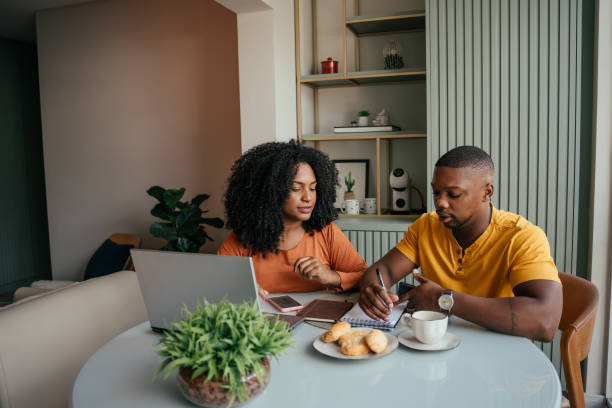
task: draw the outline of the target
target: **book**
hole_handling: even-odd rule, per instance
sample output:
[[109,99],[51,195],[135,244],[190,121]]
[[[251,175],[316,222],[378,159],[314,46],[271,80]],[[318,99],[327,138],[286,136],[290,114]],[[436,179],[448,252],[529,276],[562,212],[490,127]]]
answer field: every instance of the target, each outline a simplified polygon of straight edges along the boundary
[[358,302],[339,320],[348,322],[355,327],[367,327],[385,330],[392,330],[398,323],[406,309],[407,303],[403,302],[394,305],[389,316],[389,321],[375,320],[369,317],[362,309]]
[[305,318],[296,316],[283,314],[271,313],[264,313],[264,317],[269,320],[274,321],[274,319],[278,318],[278,320],[283,321],[287,323],[289,327],[287,328],[291,331],[305,320],[303,319]]
[[402,129],[398,126],[390,125],[385,125],[383,126],[350,126],[344,127],[340,126],[338,127],[334,127],[334,133],[349,133],[370,132],[383,132],[398,131]]
[[348,312],[353,306],[353,302],[330,300],[316,299],[312,301],[296,314],[296,316],[302,317],[306,320],[328,322],[335,322]]

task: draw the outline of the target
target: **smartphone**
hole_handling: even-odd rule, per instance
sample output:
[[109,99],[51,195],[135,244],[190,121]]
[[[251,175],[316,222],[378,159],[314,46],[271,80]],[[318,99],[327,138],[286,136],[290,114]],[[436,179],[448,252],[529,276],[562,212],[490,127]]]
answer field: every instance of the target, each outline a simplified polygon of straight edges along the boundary
[[416,287],[415,285],[404,282],[399,282],[397,288],[397,295],[400,296],[405,293],[415,288]]
[[282,312],[286,312],[298,310],[302,309],[304,306],[291,297],[287,295],[283,295],[285,296],[268,297],[267,300],[270,303],[277,309]]

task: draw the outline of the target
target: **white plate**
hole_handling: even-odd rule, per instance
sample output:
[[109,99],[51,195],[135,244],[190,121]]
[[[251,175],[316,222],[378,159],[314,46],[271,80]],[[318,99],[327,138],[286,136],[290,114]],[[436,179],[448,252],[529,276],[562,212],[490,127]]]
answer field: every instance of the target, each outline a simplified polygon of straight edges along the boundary
[[[387,347],[380,353],[370,352],[365,354],[354,356],[345,355],[340,352],[340,348],[336,342],[325,343],[321,340],[319,335],[313,342],[313,346],[318,352],[331,357],[348,360],[369,360],[383,357],[393,352],[399,345],[397,337],[389,333],[383,332],[383,334],[387,337],[388,343]],[[358,330],[363,330],[363,328],[359,328]]]
[[461,341],[459,337],[449,332],[445,334],[439,343],[435,344],[426,344],[422,343],[416,339],[413,334],[410,330],[404,330],[398,337],[399,343],[400,343],[407,347],[414,349],[426,351],[443,351],[453,349],[459,345]]

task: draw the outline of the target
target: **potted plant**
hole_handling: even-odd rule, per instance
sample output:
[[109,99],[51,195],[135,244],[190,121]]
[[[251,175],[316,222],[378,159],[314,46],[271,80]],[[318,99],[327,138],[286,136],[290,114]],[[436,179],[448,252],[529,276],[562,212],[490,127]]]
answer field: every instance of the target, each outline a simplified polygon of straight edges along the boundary
[[180,201],[185,192],[185,188],[175,189],[165,189],[159,186],[154,186],[146,190],[148,194],[159,201],[151,211],[152,215],[168,222],[153,222],[150,227],[150,233],[155,237],[163,238],[169,242],[161,250],[184,252],[198,252],[207,240],[214,241],[205,231],[203,223],[219,229],[223,226],[223,221],[219,218],[204,218],[201,214],[209,212],[201,210],[200,205],[211,196],[204,194],[197,195],[189,202]]
[[368,120],[370,114],[368,111],[364,110],[358,112],[358,126],[368,126],[369,122],[369,118]]
[[178,368],[177,383],[184,396],[193,403],[207,407],[236,406],[249,400],[259,394],[266,386],[270,379],[270,366],[267,358],[277,356],[293,344],[287,324],[277,318],[270,320],[262,316],[255,303],[246,302],[240,305],[233,304],[224,299],[215,305],[204,300],[204,305],[198,302],[193,313],[185,306],[182,311],[180,320],[173,323],[162,335],[156,352],[165,358],[154,375],[157,376],[166,369],[165,379],[173,371]]
[[352,177],[352,172],[349,171],[348,176],[344,176],[344,182],[347,188],[347,189],[344,193],[344,200],[355,199],[355,195],[352,189],[356,181]]

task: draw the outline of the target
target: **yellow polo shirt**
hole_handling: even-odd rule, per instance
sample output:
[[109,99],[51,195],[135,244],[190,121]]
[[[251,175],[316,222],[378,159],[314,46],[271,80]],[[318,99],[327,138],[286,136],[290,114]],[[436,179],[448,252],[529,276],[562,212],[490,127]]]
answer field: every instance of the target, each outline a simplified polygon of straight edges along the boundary
[[466,249],[462,249],[451,232],[439,219],[435,211],[424,214],[410,226],[404,237],[397,245],[397,249],[422,269],[423,276],[447,289],[482,297],[513,297],[512,288],[522,282],[538,279],[552,280],[560,282],[557,269],[551,256],[549,244],[545,232],[519,215],[496,209],[492,206],[492,217],[489,225],[482,235]]

